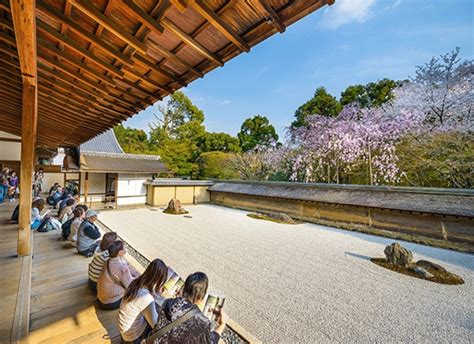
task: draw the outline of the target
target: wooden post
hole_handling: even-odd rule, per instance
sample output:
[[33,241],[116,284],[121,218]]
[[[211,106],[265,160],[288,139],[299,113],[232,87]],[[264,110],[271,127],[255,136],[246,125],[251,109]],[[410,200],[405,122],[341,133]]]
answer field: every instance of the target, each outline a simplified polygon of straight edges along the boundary
[[85,172],[84,189],[84,202],[87,206],[88,196],[89,180],[89,176],[88,172]]
[[10,1],[11,11],[22,78],[22,102],[21,155],[20,188],[21,192],[19,208],[19,218],[18,245],[17,252],[19,256],[25,256],[31,254],[30,230],[32,197],[32,177],[34,170],[34,157],[36,141],[36,133],[38,109],[37,70],[36,14],[36,0],[17,0],[15,1]]
[[118,174],[115,174],[114,187],[114,209],[117,209],[118,205]]

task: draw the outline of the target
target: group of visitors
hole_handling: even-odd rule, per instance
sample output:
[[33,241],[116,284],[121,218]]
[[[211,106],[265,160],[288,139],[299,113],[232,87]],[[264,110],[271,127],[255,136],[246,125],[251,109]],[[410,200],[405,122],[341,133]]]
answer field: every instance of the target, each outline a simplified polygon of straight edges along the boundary
[[168,277],[168,266],[160,259],[153,260],[141,275],[124,257],[126,253],[126,248],[123,242],[117,239],[117,234],[113,232],[107,232],[103,237],[98,250],[89,265],[89,284],[92,290],[97,293],[98,302],[101,308],[108,310],[119,309],[118,326],[123,343],[140,343],[146,339],[146,343],[218,343],[226,324],[226,316],[222,309],[218,310],[217,325],[213,330],[213,323],[201,312],[208,287],[208,277],[202,272],[193,273],[187,277],[181,294],[175,298],[165,299],[163,295],[163,287]]
[[[81,256],[93,257],[88,268],[88,282],[91,289],[96,293],[99,306],[105,310],[119,309],[118,326],[123,343],[141,343],[145,338],[147,343],[218,343],[226,324],[226,315],[220,308],[217,312],[215,325],[202,312],[208,287],[208,278],[205,273],[197,272],[188,276],[178,297],[166,299],[163,287],[168,278],[168,267],[161,259],[154,259],[142,274],[125,259],[126,247],[123,241],[119,240],[116,232],[107,232],[101,237],[101,233],[96,224],[99,213],[78,203],[79,195],[72,195],[56,184],[50,189],[47,200],[35,196],[32,208],[32,229],[39,228],[50,217],[62,223],[62,231],[59,240],[70,242]],[[57,210],[58,217],[52,215],[53,209]],[[49,204],[49,210],[45,209]]]
[[17,196],[19,192],[18,183],[18,178],[16,172],[7,167],[2,169],[0,176],[0,204],[8,199],[9,202],[13,202]]

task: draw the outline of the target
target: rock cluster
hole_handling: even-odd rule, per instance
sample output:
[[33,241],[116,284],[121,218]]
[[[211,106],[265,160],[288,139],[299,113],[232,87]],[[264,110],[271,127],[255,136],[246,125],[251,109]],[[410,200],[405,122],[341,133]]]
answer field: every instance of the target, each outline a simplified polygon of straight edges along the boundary
[[187,214],[188,212],[182,206],[181,202],[177,199],[174,198],[169,201],[167,208],[162,212],[169,214],[176,214],[174,215]]

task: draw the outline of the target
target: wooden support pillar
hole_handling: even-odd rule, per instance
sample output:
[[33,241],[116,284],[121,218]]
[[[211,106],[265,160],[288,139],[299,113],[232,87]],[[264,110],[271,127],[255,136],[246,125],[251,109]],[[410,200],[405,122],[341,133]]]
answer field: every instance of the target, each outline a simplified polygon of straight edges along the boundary
[[84,187],[84,202],[87,206],[88,197],[89,181],[89,173],[87,172],[85,172]]
[[118,174],[115,174],[114,185],[114,209],[117,209],[118,203]]
[[20,197],[19,220],[18,245],[17,253],[20,257],[31,254],[31,246],[30,239],[31,231],[30,227],[31,223],[32,191],[32,178],[34,171],[34,155],[36,140],[37,104],[37,86],[25,84],[23,86],[22,115],[22,130],[20,184],[20,188],[21,192]]
[[36,18],[36,0],[16,0],[10,2],[12,16],[19,61],[22,77],[22,120],[21,137],[22,141],[21,145],[20,196],[19,219],[18,242],[17,252],[19,256],[25,256],[31,254],[31,244],[30,240],[31,234],[30,226],[31,220],[32,190],[32,178],[34,170],[34,155],[36,143],[36,133],[38,109],[37,68]]

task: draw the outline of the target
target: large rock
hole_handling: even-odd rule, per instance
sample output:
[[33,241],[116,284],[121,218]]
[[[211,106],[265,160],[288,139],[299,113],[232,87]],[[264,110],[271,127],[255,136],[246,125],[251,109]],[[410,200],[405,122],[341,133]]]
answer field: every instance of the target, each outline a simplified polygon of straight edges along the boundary
[[290,216],[284,213],[265,213],[267,214],[263,214],[263,215],[282,223],[294,224],[295,222]]
[[417,267],[412,268],[411,270],[418,275],[424,278],[430,278],[434,276],[424,268],[416,266]]
[[181,202],[177,199],[174,198],[169,201],[167,208],[162,212],[169,214],[175,214],[177,215],[182,214],[186,214],[188,213],[182,206]]
[[390,245],[386,246],[384,252],[386,256],[387,261],[392,264],[404,267],[409,267],[412,262],[413,256],[411,251],[403,247],[397,243],[393,243]]
[[438,264],[425,260],[420,260],[418,261],[417,261],[416,265],[425,269],[429,269],[441,272],[447,272],[447,270],[445,268]]

